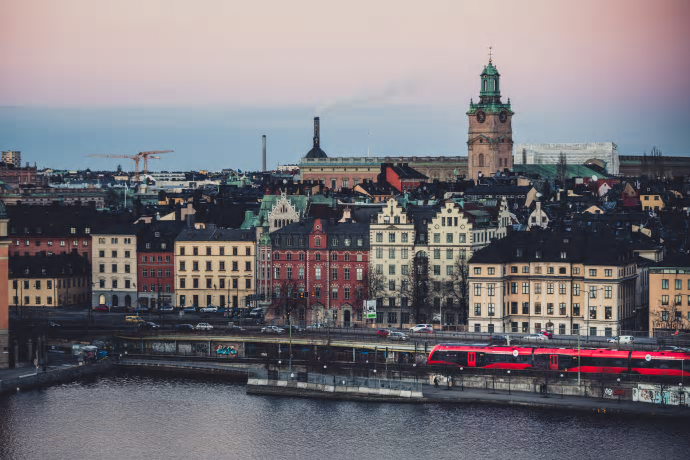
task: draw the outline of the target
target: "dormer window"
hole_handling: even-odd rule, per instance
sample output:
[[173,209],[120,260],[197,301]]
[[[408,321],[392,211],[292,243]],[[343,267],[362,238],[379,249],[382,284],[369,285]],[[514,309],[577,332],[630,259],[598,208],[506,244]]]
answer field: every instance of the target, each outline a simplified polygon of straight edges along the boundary
[[154,234],[156,238],[159,238],[160,236],[160,232],[155,232]]
[[561,251],[560,254],[561,259],[566,259],[567,257],[567,252],[565,251]]
[[537,259],[541,259],[542,257],[542,252],[541,250],[537,250],[535,254],[535,258]]
[[72,234],[76,234],[76,229],[77,228],[73,227],[70,229],[70,233]]

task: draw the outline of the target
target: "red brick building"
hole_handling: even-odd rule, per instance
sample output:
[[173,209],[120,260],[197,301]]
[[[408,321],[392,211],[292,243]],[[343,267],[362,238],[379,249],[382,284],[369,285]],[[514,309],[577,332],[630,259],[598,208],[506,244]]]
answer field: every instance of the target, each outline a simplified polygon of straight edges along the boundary
[[321,323],[346,327],[363,322],[362,309],[367,290],[366,284],[369,262],[369,223],[329,223],[320,219],[308,219],[302,222],[290,224],[271,234],[272,250],[271,280],[273,296],[272,308],[267,317],[284,318],[289,310],[302,323]]
[[142,224],[137,233],[137,288],[138,306],[156,309],[163,305],[174,305],[175,293],[175,269],[174,246],[175,238],[184,227],[184,223],[169,221],[160,221],[149,224]]

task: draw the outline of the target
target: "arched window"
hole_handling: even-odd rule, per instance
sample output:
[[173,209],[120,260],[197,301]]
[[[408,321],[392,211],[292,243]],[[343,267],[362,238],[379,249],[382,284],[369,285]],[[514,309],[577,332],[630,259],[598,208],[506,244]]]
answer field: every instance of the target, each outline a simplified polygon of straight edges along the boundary
[[483,88],[484,86],[483,90],[486,91],[487,89],[487,82],[485,79],[483,82]]
[[117,295],[113,295],[111,301],[112,301],[112,305],[113,307],[117,307],[119,304],[118,297]]
[[99,305],[105,305],[106,303],[106,298],[104,294],[100,294],[102,295],[99,295]]
[[[125,303],[125,305],[127,308],[131,307],[131,297],[130,295],[126,295],[124,299]],[[152,299],[152,303],[154,300],[155,299]]]
[[478,165],[479,167],[483,167],[485,166],[484,161],[484,155],[482,154],[480,154],[478,158]]

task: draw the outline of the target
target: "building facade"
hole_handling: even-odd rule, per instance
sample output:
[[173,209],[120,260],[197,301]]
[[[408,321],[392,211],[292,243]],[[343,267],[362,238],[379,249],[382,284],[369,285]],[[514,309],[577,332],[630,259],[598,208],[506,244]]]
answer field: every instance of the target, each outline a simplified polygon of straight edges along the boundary
[[156,221],[150,224],[144,224],[137,230],[137,274],[138,306],[155,309],[165,305],[174,305],[175,299],[174,289],[175,285],[175,268],[174,251],[175,239],[184,226],[184,223]]
[[651,263],[648,270],[649,286],[649,314],[650,336],[673,334],[677,331],[682,331],[690,329],[690,257],[673,256],[662,262]]
[[210,225],[199,225],[198,228],[184,228],[175,240],[175,290],[177,298],[177,305],[181,307],[188,306],[200,307],[213,306],[239,308],[248,308],[252,306],[252,297],[255,293],[255,271],[256,263],[255,230],[227,229]]
[[635,315],[638,272],[636,258],[629,246],[608,236],[583,233],[548,233],[532,230],[497,241],[475,254],[469,264],[470,300],[469,330],[480,332],[516,332],[533,333],[548,329],[556,334],[599,336],[618,335],[622,329],[621,325],[632,320]]
[[9,318],[8,286],[9,270],[8,264],[9,260],[9,252],[8,247],[10,241],[8,237],[8,229],[9,219],[4,204],[0,201],[0,369],[4,369],[9,367]]
[[362,309],[367,290],[366,283],[369,261],[369,244],[368,223],[355,223],[351,222],[331,223],[321,219],[309,219],[289,225],[271,234],[272,250],[272,273],[271,288],[274,300],[271,314],[277,317],[285,316],[288,310],[293,311],[293,318],[301,322],[323,323],[332,325],[347,326],[363,322]]
[[88,261],[76,254],[62,254],[49,257],[44,255],[25,257],[11,257],[8,285],[8,302],[17,309],[25,307],[44,307],[48,308],[63,307],[88,307],[90,303],[91,283],[90,267]]
[[137,304],[137,238],[134,226],[127,224],[113,224],[107,229],[92,234],[92,305],[103,305],[113,308],[134,308]]
[[469,177],[476,180],[480,173],[485,176],[491,175],[498,171],[512,168],[513,162],[512,151],[513,147],[512,130],[512,117],[514,113],[511,109],[510,98],[507,103],[501,103],[500,82],[500,75],[490,59],[488,64],[483,70],[481,74],[480,101],[476,104],[470,101],[470,107],[467,113],[469,119],[468,142],[468,161]]
[[515,164],[558,164],[561,153],[565,154],[568,164],[584,164],[596,160],[600,160],[604,162],[606,169],[609,174],[619,174],[620,170],[620,161],[616,144],[612,142],[597,142],[593,143],[551,143],[545,144],[523,143],[514,144],[514,160]]

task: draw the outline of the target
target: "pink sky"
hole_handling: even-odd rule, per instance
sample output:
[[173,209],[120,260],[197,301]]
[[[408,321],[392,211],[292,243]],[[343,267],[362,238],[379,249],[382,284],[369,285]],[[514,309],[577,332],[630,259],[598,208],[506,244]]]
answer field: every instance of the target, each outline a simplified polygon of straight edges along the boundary
[[537,1],[462,1],[352,0],[345,1],[121,0],[2,0],[0,7],[0,52],[3,68],[0,78],[0,105],[63,105],[182,104],[302,105],[315,107],[337,101],[386,94],[390,101],[423,104],[467,104],[470,97],[477,97],[479,72],[487,60],[487,46],[494,46],[494,59],[503,77],[502,92],[523,110],[558,104],[566,109],[599,106],[612,111],[618,104],[690,103],[689,75],[690,2],[681,0]]

